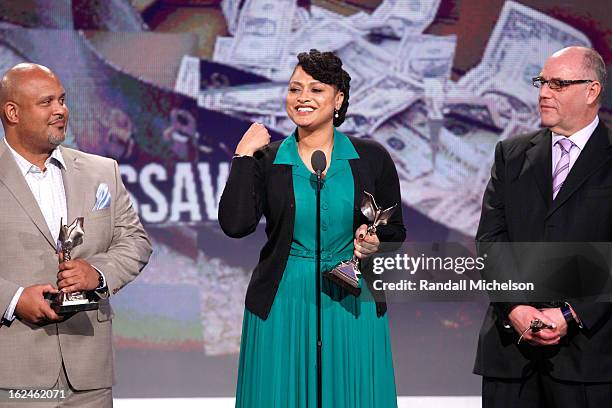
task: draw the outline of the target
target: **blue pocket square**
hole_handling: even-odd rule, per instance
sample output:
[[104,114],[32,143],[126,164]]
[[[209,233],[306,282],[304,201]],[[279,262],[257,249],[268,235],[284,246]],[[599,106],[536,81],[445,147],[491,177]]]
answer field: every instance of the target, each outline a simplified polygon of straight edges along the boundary
[[96,194],[96,202],[94,206],[93,211],[104,209],[110,206],[111,202],[111,196],[108,185],[105,183],[101,183],[98,187]]

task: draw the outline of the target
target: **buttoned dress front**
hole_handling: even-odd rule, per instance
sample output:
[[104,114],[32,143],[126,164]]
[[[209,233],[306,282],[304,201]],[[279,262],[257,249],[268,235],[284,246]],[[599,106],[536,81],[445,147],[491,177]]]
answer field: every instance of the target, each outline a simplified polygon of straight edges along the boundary
[[[316,300],[315,263],[316,177],[306,167],[298,154],[295,134],[287,137],[280,146],[274,164],[291,164],[296,208],[294,230],[289,257],[271,311],[265,321],[245,308],[243,323],[237,390],[236,407],[297,408],[316,408]],[[326,279],[322,279],[322,351],[323,407],[338,408],[385,408],[397,406],[390,338],[387,316],[377,317],[375,304],[366,285],[362,285],[362,294],[357,298]],[[353,219],[354,185],[349,160],[358,160],[359,156],[348,137],[336,131],[330,163],[321,192],[321,271],[328,271],[340,262],[351,258],[353,251]]]

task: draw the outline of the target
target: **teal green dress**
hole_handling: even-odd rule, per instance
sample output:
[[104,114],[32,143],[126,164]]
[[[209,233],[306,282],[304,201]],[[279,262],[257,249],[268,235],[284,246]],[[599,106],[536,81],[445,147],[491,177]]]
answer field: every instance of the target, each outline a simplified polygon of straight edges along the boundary
[[[316,295],[314,275],[315,271],[315,195],[316,177],[306,168],[298,153],[294,134],[285,139],[280,146],[274,164],[291,164],[296,208],[294,234],[288,261],[268,318],[264,320],[245,309],[243,323],[237,387],[236,408],[316,408]],[[375,307],[366,285],[362,285],[362,294],[356,298],[323,278],[321,299],[322,309],[322,354],[323,408],[382,408],[397,407],[391,347],[387,316],[377,317]],[[353,217],[354,187],[351,169],[348,160],[360,158],[347,136],[335,131],[331,162],[321,192],[321,249],[322,271],[328,271],[341,261],[351,258],[353,251]]]

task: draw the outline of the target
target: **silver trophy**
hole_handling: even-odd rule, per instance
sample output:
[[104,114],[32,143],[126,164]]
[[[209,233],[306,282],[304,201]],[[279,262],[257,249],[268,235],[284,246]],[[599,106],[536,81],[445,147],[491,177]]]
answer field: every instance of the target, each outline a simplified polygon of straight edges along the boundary
[[[78,291],[69,293],[60,291],[54,298],[51,303],[51,307],[59,314],[63,314],[98,309],[98,302],[94,300],[96,296],[88,296],[87,292]],[[79,216],[69,225],[63,225],[63,220],[61,220],[61,226],[58,241],[59,245],[64,261],[71,260],[71,252],[73,248],[83,243],[84,229],[83,230],[84,218]]]
[[[359,266],[359,260],[354,254],[351,260],[341,262],[331,271],[322,275],[344,288],[355,296],[359,296],[361,292],[359,285],[359,276],[361,273]],[[383,210],[378,207],[373,196],[364,190],[364,196],[361,203],[361,211],[368,220],[369,224],[367,230],[367,234],[375,234],[378,225],[386,225],[389,219],[397,208],[397,203],[390,207]]]

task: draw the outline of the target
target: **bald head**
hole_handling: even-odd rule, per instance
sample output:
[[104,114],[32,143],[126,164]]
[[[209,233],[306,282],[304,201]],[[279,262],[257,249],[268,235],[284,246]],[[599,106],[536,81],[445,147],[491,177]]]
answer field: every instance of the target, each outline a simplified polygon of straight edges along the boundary
[[581,72],[584,77],[583,79],[590,79],[598,81],[601,89],[596,102],[601,102],[603,91],[605,89],[607,78],[607,73],[605,63],[601,55],[595,50],[591,48],[580,46],[570,46],[562,49],[554,53],[549,59],[549,61],[560,61],[563,63],[568,63],[580,67]]
[[48,68],[39,64],[23,63],[15,66],[8,70],[0,80],[0,115],[6,138],[10,145],[24,157],[45,157],[54,148],[63,142],[67,127],[69,111],[65,103],[65,91],[58,77]]
[[20,84],[29,81],[33,78],[38,77],[47,77],[57,79],[56,75],[47,67],[42,65],[31,63],[20,63],[7,70],[0,81],[0,101],[4,102],[15,97]]
[[3,123],[7,119],[4,107],[6,103],[11,102],[20,103],[26,95],[30,90],[28,84],[32,84],[32,81],[38,79],[50,79],[59,83],[59,80],[53,72],[47,67],[42,65],[31,63],[20,63],[9,69],[4,75],[0,81],[0,107],[2,107],[2,113],[0,117]]
[[539,89],[539,108],[542,125],[561,135],[569,137],[593,122],[597,116],[601,104],[602,92],[605,81],[605,66],[602,59],[596,51],[585,47],[572,46],[557,51],[546,60],[540,75],[545,81],[556,80],[563,84],[552,88],[544,83]]

